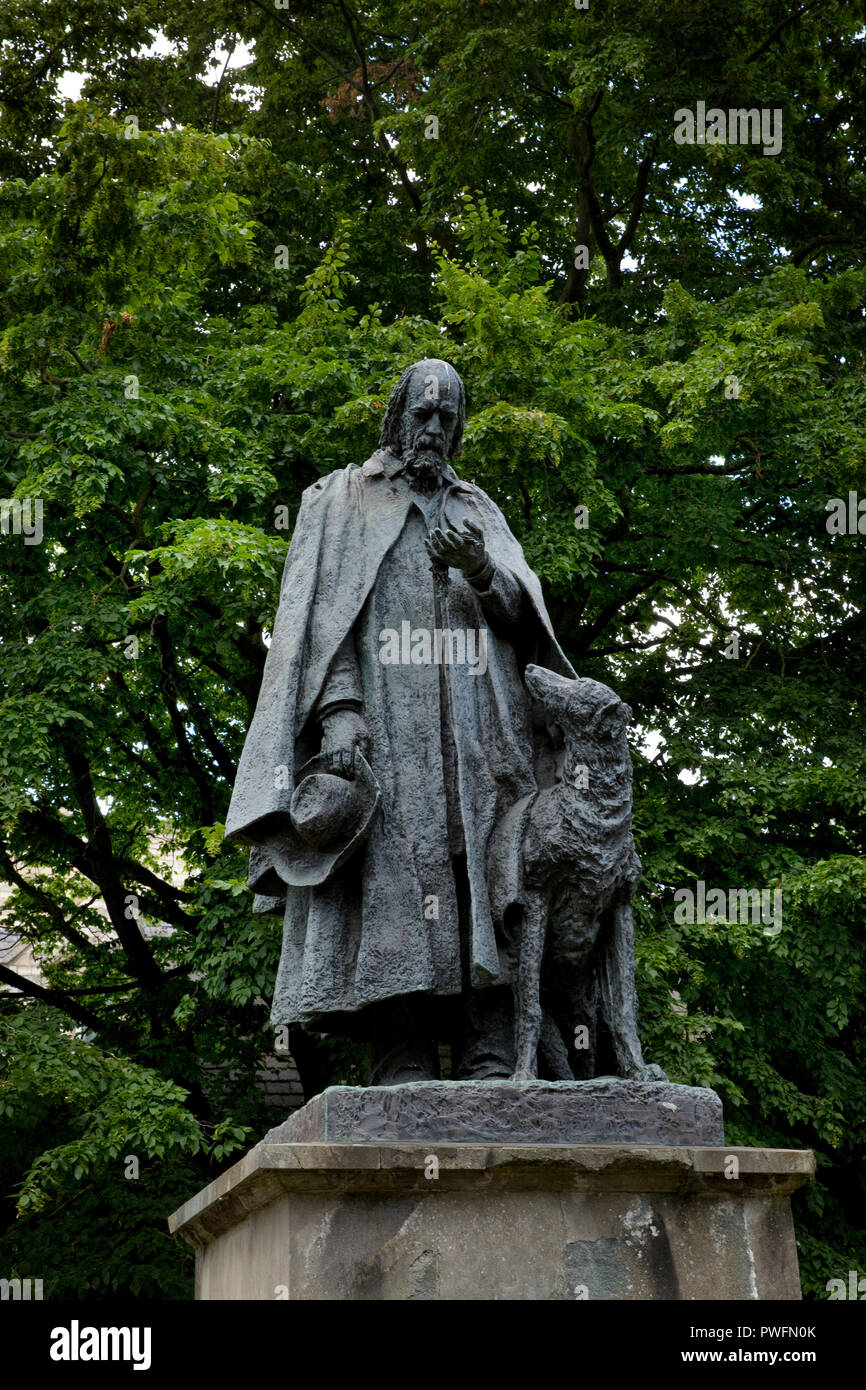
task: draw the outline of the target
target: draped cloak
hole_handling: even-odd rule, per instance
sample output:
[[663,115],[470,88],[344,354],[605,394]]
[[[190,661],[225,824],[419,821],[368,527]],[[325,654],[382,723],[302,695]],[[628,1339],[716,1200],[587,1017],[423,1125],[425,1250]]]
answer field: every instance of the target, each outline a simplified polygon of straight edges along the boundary
[[[317,481],[304,492],[284,571],[279,604],[255,712],[241,757],[226,824],[226,838],[251,845],[250,883],[256,892],[285,900],[282,950],[272,1014],[273,1023],[304,1023],[344,1032],[340,1024],[379,1001],[416,992],[446,996],[507,982],[508,960],[494,930],[487,881],[487,848],[494,825],[510,806],[552,781],[553,754],[545,730],[534,729],[521,671],[530,660],[570,677],[574,674],[555,639],[538,582],[500,511],[484,492],[446,467],[432,516],[412,490],[400,462],[386,450]],[[317,705],[348,634],[354,645],[364,717],[370,737],[369,761],[382,790],[381,803],[363,848],[320,886],[300,888],[279,883],[267,846],[287,823],[296,770],[320,749]],[[470,519],[481,529],[495,576],[490,594],[476,591],[460,571],[450,568],[446,586],[436,586],[423,539],[442,520],[458,525]],[[380,644],[382,627],[401,630],[402,620],[418,627],[474,633],[474,663],[387,665]],[[459,816],[469,900],[460,926],[449,807]],[[520,594],[518,627],[503,620],[495,601],[496,582]],[[486,644],[486,671],[477,659]]]

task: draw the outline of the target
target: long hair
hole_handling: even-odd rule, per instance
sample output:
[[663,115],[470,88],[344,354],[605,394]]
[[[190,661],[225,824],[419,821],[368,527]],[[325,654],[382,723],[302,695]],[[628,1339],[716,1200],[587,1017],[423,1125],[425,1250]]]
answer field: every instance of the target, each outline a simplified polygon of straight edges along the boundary
[[[382,423],[379,442],[379,449],[386,448],[400,458],[402,451],[400,428],[408,387],[414,373],[424,366],[440,359],[425,359],[410,365],[404,372],[390,396]],[[462,444],[466,413],[464,384],[460,376],[451,365],[447,364],[457,380],[457,420],[454,435],[448,457],[458,456],[462,451]]]

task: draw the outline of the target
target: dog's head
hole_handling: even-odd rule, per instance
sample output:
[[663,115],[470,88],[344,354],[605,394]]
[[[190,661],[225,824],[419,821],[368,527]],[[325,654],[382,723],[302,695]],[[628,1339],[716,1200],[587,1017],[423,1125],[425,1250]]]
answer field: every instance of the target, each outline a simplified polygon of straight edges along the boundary
[[632,718],[631,709],[608,687],[592,679],[582,678],[569,679],[540,666],[529,664],[525,671],[525,684],[531,696],[541,704],[548,717],[562,728],[564,734],[577,733],[598,742],[613,740],[623,735]]

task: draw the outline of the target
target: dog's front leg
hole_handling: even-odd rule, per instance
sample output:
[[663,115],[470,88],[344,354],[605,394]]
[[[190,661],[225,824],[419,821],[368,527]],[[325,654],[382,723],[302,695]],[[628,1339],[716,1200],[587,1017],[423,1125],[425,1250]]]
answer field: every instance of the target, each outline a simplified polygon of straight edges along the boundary
[[537,1076],[537,1057],[542,1021],[540,993],[541,970],[547,923],[547,896],[540,890],[525,889],[523,918],[520,939],[518,966],[514,983],[516,1050],[516,1066],[511,1080],[534,1080]]

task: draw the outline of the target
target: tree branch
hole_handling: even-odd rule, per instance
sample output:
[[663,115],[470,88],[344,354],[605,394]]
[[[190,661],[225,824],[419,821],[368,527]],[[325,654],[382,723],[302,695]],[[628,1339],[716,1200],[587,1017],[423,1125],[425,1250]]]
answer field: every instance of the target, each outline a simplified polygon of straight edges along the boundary
[[72,357],[80,368],[87,374],[93,374],[93,368],[84,362],[76,350],[68,345],[66,345],[66,350]]
[[809,2],[800,6],[798,10],[782,19],[770,32],[764,41],[750,54],[744,59],[745,63],[751,63],[763,54],[783,31],[792,24],[798,21],[803,15],[817,6],[822,0],[809,0]]
[[793,264],[798,266],[813,259],[816,251],[825,247],[835,245],[852,245],[856,246],[860,244],[856,238],[852,236],[839,234],[840,235],[817,235],[792,252],[791,260]]
[[625,254],[631,244],[645,207],[650,173],[653,166],[656,150],[655,142],[650,151],[640,163],[638,167],[638,171],[629,218],[622,236],[616,246],[616,250],[620,258]]
[[237,45],[237,38],[233,38],[231,45],[228,49],[225,63],[216,87],[214,98],[211,122],[211,129],[215,134],[220,99],[223,83],[227,73],[231,59]]
[[100,889],[109,918],[134,974],[143,984],[154,985],[161,979],[161,973],[134,919],[127,915],[128,886],[121,881],[113,854],[110,832],[99,808],[87,759],[80,749],[67,746],[63,751],[71,774],[74,791],[88,836],[85,861],[91,867],[87,875]]
[[71,944],[86,954],[98,951],[96,945],[70,924],[59,905],[43,890],[23,877],[16,867],[5,846],[0,845],[0,867],[6,880],[35,902],[49,917],[57,931]]
[[80,1024],[96,1032],[101,1032],[103,1028],[102,1021],[87,1008],[79,1004],[67,994],[62,991],[48,989],[31,980],[19,975],[4,965],[0,964],[0,981],[10,986],[23,994],[59,1009]]
[[267,4],[262,0],[251,0],[251,2],[269,18],[278,21],[291,29],[303,43],[313,51],[331,70],[336,75],[349,85],[357,89],[352,76],[335,65],[332,57],[305,35],[296,21],[281,10],[275,10],[272,4]]

